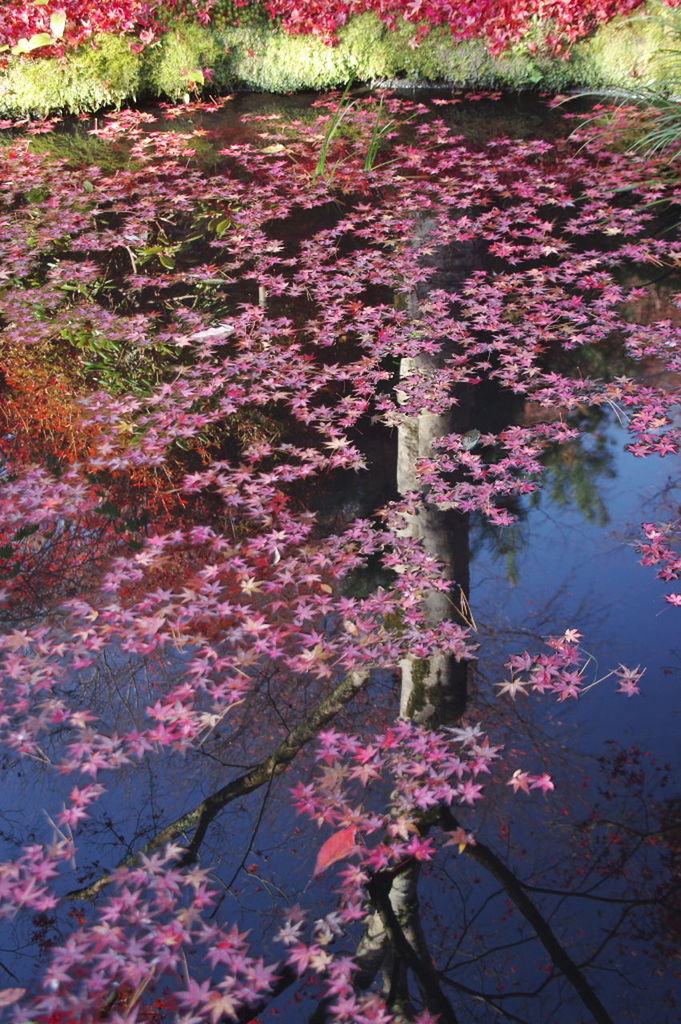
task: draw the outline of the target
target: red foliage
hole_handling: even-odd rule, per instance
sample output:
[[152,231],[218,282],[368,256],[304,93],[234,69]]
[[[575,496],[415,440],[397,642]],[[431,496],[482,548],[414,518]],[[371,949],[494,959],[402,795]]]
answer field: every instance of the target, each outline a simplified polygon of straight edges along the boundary
[[[525,36],[537,20],[556,26],[549,41],[557,52],[562,52],[569,43],[586,36],[599,25],[641,6],[642,0],[415,0],[405,3],[400,0],[308,0],[303,5],[296,0],[267,0],[266,7],[271,16],[280,18],[287,31],[298,33],[314,33],[331,40],[351,15],[369,11],[377,13],[388,25],[392,25],[400,15],[410,22],[424,26],[449,25],[453,34],[459,39],[486,38],[492,53],[499,53]],[[665,0],[669,6],[677,6],[680,0]]]
[[[155,0],[104,0],[96,5],[80,0],[50,0],[37,6],[32,0],[19,0],[19,2],[4,4],[0,32],[0,47],[13,48],[21,39],[28,40],[43,32],[53,36],[53,45],[37,47],[29,52],[41,56],[59,54],[86,41],[99,33],[138,34],[141,46],[148,45],[167,28],[169,19],[177,15],[192,17],[206,24],[219,0],[165,0],[164,4]],[[56,39],[51,19],[59,12],[63,12],[66,18],[63,34]]]
[[[485,38],[492,53],[498,53],[527,35],[538,19],[552,27],[547,41],[557,53],[566,52],[570,43],[587,35],[599,25],[641,6],[643,0],[409,0],[321,0],[266,0],[264,6],[271,17],[279,20],[287,32],[315,34],[332,43],[352,15],[372,11],[393,26],[400,16],[422,28],[418,38],[432,26],[448,25],[457,39]],[[167,28],[169,20],[178,15],[193,18],[207,25],[226,6],[223,0],[104,0],[95,5],[78,0],[49,0],[38,5],[31,0],[5,4],[0,29],[0,47],[11,48],[21,40],[29,41],[40,34],[52,35],[52,45],[36,45],[30,52],[41,55],[62,53],[101,32],[130,33],[138,36],[141,47],[150,44]],[[56,37],[52,17],[61,11],[67,17],[62,34]],[[232,0],[229,8],[249,6],[248,0]],[[665,0],[668,6],[677,7],[681,0]]]

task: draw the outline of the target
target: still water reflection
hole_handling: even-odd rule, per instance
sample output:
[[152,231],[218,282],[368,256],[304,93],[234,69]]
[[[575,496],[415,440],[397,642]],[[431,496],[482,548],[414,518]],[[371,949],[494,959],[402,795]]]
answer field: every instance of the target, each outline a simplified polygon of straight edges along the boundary
[[[438,727],[482,720],[512,770],[520,757],[537,773],[551,771],[555,792],[512,793],[506,775],[493,776],[480,804],[422,819],[422,831],[473,829],[479,841],[461,854],[453,842],[436,861],[407,864],[374,899],[370,915],[337,937],[338,954],[357,957],[359,989],[382,991],[399,1019],[413,1019],[425,1006],[444,1021],[671,1022],[677,1019],[679,937],[679,656],[678,610],[663,600],[668,587],[638,560],[640,521],[664,522],[679,516],[678,456],[635,458],[619,404],[552,408],[497,380],[455,383],[448,408],[410,410],[409,378],[449,372],[460,342],[451,338],[438,351],[405,355],[388,346],[375,387],[398,393],[397,414],[350,417],[349,435],[367,463],[365,471],[339,469],[281,487],[297,511],[312,510],[318,543],[425,486],[418,466],[439,439],[460,434],[465,451],[500,459],[486,435],[566,421],[583,432],[577,439],[544,446],[542,488],[499,502],[517,518],[513,526],[494,525],[474,510],[421,504],[403,519],[400,539],[417,539],[441,561],[450,590],[427,594],[424,629],[446,623],[473,628],[478,652],[459,660],[446,652],[402,655],[375,672],[332,722],[369,742],[400,715]],[[182,159],[194,187],[224,187],[225,164],[250,147],[277,159],[317,123],[312,97],[238,97],[221,112],[194,111],[173,117],[154,158],[176,184],[177,220],[154,219],[154,237],[143,240],[124,212],[136,165],[160,124],[141,123],[137,140],[72,127],[35,139],[35,150],[55,153],[71,167],[88,167],[89,196],[103,172],[112,191],[97,211],[97,230],[111,233],[107,288],[94,297],[103,310],[158,317],[167,343],[182,315],[196,332],[199,313],[236,317],[245,302],[276,323],[288,342],[317,315],[316,342],[304,341],[295,358],[354,365],[360,345],[356,338],[325,353],[321,339],[333,329],[333,287],[345,288],[358,318],[382,304],[412,325],[435,292],[457,293],[473,273],[507,273],[485,240],[443,242],[435,188],[410,217],[409,230],[430,252],[420,254],[430,279],[396,290],[378,260],[353,281],[354,260],[366,244],[341,232],[312,276],[296,278],[296,259],[326,245],[349,211],[376,198],[343,190],[324,196],[321,180],[309,206],[278,213],[271,181],[253,154],[254,178],[237,168],[222,220],[204,197],[194,248],[182,248],[191,224],[192,189],[182,183]],[[172,833],[210,870],[220,893],[212,919],[249,929],[257,954],[278,963],[283,953],[273,938],[289,906],[304,902],[312,920],[334,904],[337,875],[312,877],[320,832],[291,809],[289,787],[314,776],[315,753],[305,749],[284,776],[271,773],[257,788],[244,781],[328,694],[328,679],[285,673],[274,657],[248,663],[249,696],[181,752],[151,750],[107,779],[108,794],[81,828],[78,857],[55,885],[60,894],[85,889],[211,795],[214,803]],[[70,702],[93,711],[108,736],[143,728],[149,708],[164,694],[182,687],[192,654],[180,646],[132,653],[120,636],[64,685]],[[576,702],[501,699],[497,689],[510,653],[539,652],[547,635],[583,632],[589,683],[621,664],[646,667],[641,696],[631,700],[597,685]],[[50,770],[65,741],[56,727],[45,741],[43,766],[5,752],[2,839],[7,859],[54,828],[54,810],[67,800],[72,781]],[[418,94],[404,103],[440,101],[428,116],[467,140],[474,153],[497,138],[561,139],[567,130],[560,115],[527,98],[504,101]],[[318,444],[313,418],[297,417],[277,399],[260,399],[232,433],[216,428],[174,456],[185,471],[201,472],[203,458],[238,461],[251,443]],[[7,986],[26,983],[75,926],[98,912],[80,898],[46,912],[8,918],[2,946]],[[595,346],[575,355],[547,343],[542,372],[609,379],[628,372],[676,391],[679,381],[659,360],[633,364],[614,337],[604,353]],[[238,1020],[326,1021],[333,1003],[320,977],[297,980],[281,968],[281,995],[241,1009]],[[85,368],[88,383],[152,393],[164,374],[144,350],[113,365],[105,343]],[[103,560],[121,551],[131,560],[157,528],[126,495],[125,515],[109,507],[119,533]],[[668,278],[653,283],[639,276],[620,283],[646,287],[632,318],[676,321],[678,313]],[[404,568],[382,565],[375,551],[344,583],[346,596],[371,595],[394,584]],[[203,563],[179,556],[156,584],[168,602]],[[212,492],[186,509],[154,509],[181,523],[220,520]],[[50,593],[8,613],[7,627],[34,625],[54,609]],[[270,277],[246,264],[238,246],[274,244]],[[37,288],[71,252],[62,241],[47,250],[30,286]],[[319,643],[343,629],[352,633],[335,606],[321,625]],[[322,396],[334,408],[352,392],[340,373]],[[412,948],[406,952],[384,922],[387,898]],[[13,343],[18,296],[3,296],[3,326]],[[255,206],[266,186],[271,205],[248,225],[248,190]],[[483,338],[496,312],[483,302],[476,329]],[[82,324],[59,337],[84,349]],[[276,546],[259,567],[265,576],[282,558]],[[160,1004],[150,1020],[182,1018]],[[184,984],[179,969],[162,997]],[[353,328],[346,308],[337,333]],[[469,209],[450,215],[458,230]],[[97,558],[84,587],[102,572]],[[414,142],[408,123],[398,140]],[[221,652],[238,641],[225,633]],[[49,303],[36,329],[51,319]],[[345,1020],[381,1020],[349,1013]]]

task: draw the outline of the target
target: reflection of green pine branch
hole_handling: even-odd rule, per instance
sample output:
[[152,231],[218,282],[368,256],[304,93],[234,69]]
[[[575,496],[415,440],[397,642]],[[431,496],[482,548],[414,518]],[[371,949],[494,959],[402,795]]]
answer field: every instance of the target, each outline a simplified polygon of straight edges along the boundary
[[523,538],[520,524],[497,531],[499,535],[497,545],[499,555],[504,558],[506,565],[506,573],[508,581],[514,586],[518,584],[520,575],[519,566],[519,555],[526,543],[526,539]]
[[553,502],[562,507],[574,505],[587,521],[605,527],[610,521],[609,512],[599,490],[598,481],[605,478],[612,479],[616,474],[613,463],[613,455],[606,436],[598,430],[603,417],[603,410],[593,409],[586,416],[588,426],[582,428],[584,432],[581,438],[568,444],[550,448],[545,456],[545,470],[547,475],[548,491]]
[[515,518],[515,523],[501,527],[492,524],[485,517],[475,517],[471,523],[471,551],[474,559],[481,550],[487,549],[497,558],[504,561],[506,566],[506,578],[515,587],[519,581],[519,557],[528,546],[528,533],[526,526],[527,506],[513,497],[508,497],[499,505],[510,510]]
[[614,457],[604,426],[605,409],[593,407],[580,416],[580,438],[568,443],[549,445],[543,455],[544,483],[526,501],[510,496],[500,503],[511,511],[516,523],[501,528],[494,526],[483,518],[475,522],[475,548],[485,546],[506,563],[506,576],[511,585],[516,585],[519,578],[519,558],[530,542],[527,527],[527,515],[530,508],[538,509],[546,498],[561,509],[576,508],[587,522],[604,527],[611,521],[608,508],[599,490],[599,480],[615,478]]

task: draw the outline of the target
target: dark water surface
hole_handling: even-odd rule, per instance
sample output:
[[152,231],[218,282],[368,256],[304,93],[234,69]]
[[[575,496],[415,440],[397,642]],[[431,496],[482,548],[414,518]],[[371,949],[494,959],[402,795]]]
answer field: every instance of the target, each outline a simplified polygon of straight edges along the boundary
[[[538,492],[509,502],[518,519],[512,527],[489,526],[475,512],[461,519],[451,545],[469,553],[468,609],[481,646],[469,683],[469,715],[485,714],[509,749],[529,753],[537,770],[551,770],[557,792],[512,795],[505,783],[497,783],[464,822],[483,835],[542,906],[545,918],[587,973],[616,1024],[670,1024],[679,1019],[678,990],[680,943],[678,888],[681,791],[681,611],[663,600],[670,587],[639,562],[640,523],[674,520],[681,505],[678,456],[637,458],[625,449],[630,439],[612,408],[604,410],[569,451],[546,454],[544,480]],[[508,1020],[532,1024],[577,1024],[592,1019],[563,980],[552,981],[548,955],[513,909],[498,880],[464,856],[423,868],[421,919],[462,1021]],[[251,930],[266,959],[282,953],[270,940],[281,923],[281,907],[304,901],[316,914],[328,911],[334,881],[310,878],[320,836],[315,826],[293,814],[286,790],[313,770],[312,755],[305,755],[284,779],[230,806],[211,829],[201,853],[201,865],[213,868],[222,888],[218,915]],[[169,754],[145,758],[140,769],[121,772],[109,791],[104,812],[87,826],[73,885],[89,883],[189,806],[257,760],[259,713],[256,707],[234,736],[218,729],[210,742],[178,759]],[[539,650],[543,638],[570,628],[582,632],[594,682],[620,664],[645,667],[640,696],[628,700],[606,681],[572,703],[499,698],[508,653]],[[397,498],[398,432],[367,418],[356,426],[352,437],[368,459],[367,473],[342,472],[290,488],[295,502],[316,512],[320,537]],[[238,96],[219,113],[196,112],[172,122],[177,132],[208,131],[200,158],[208,169],[221,148],[259,142],[261,131],[276,146],[278,121],[243,120],[244,115],[309,120],[312,97]],[[477,147],[500,135],[530,139],[563,137],[571,127],[536,98],[482,99],[432,109]],[[6,755],[3,763],[2,838],[8,858],[24,841],[42,841],[45,805],[56,806],[72,784]],[[158,681],[183,674],[182,658],[145,659],[114,648],[94,673],[86,703],[105,713],[113,691],[123,704],[151,698]],[[26,982],[51,945],[60,946],[71,925],[60,913],[8,921],[0,958],[6,986]],[[377,672],[367,694],[339,720],[349,731],[379,731],[394,716],[399,688],[397,673]],[[474,400],[462,429],[486,431],[532,422],[532,403],[492,388]],[[322,1024],[316,983],[297,983],[257,1019]],[[302,211],[271,229],[291,249],[337,220],[342,211],[331,206]],[[101,152],[79,125],[44,137],[45,146],[77,161],[87,159],[87,147],[122,161],[125,143],[117,139]],[[647,290],[654,319],[679,319],[667,277]],[[307,303],[275,295],[267,300],[268,314],[304,320]],[[470,269],[446,254],[436,254],[439,281],[464,279]],[[224,289],[231,302],[257,301],[257,284],[251,281]],[[370,565],[355,585],[367,591],[390,580]],[[283,726],[294,721],[296,698],[272,700]],[[649,360],[637,371],[651,381],[661,368]],[[299,425],[284,421],[285,440],[305,433]],[[360,931],[339,941],[350,955]],[[421,101],[450,95],[420,92],[406,96]]]

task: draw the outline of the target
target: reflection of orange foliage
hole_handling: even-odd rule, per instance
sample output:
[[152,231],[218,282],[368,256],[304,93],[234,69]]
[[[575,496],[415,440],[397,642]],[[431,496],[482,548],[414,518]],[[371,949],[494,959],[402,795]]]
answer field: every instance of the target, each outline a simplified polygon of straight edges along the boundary
[[[75,511],[57,523],[46,522],[21,533],[0,523],[0,585],[12,594],[12,606],[19,617],[43,605],[47,598],[57,600],[96,580],[100,570],[108,564],[110,558],[126,550],[128,542],[140,543],[147,523],[153,519],[154,530],[160,530],[184,514],[183,502],[167,465],[160,468],[136,467],[131,471],[109,471],[90,477],[96,507],[86,512]],[[0,389],[0,458],[12,475],[39,465],[55,473],[55,482],[65,468],[79,462],[86,473],[88,456],[96,452],[102,427],[88,423],[78,399],[80,390],[51,346],[39,343],[32,346],[7,344],[2,351]]]
[[70,384],[58,367],[51,365],[43,345],[28,346],[7,344],[3,349],[3,368],[5,380],[0,399],[0,432],[16,434],[12,447],[13,457],[20,463],[41,461],[50,456],[70,463],[82,458],[87,452],[88,432],[82,422],[82,414]]
[[[38,464],[86,462],[88,454],[94,453],[100,434],[98,426],[87,423],[80,404],[78,386],[59,363],[55,352],[41,343],[32,346],[7,344],[3,349],[1,372],[5,375],[0,387],[0,436],[11,434],[13,439],[3,446],[15,466]],[[182,511],[183,502],[177,492],[177,481],[173,481],[166,465],[161,468],[137,467],[129,473],[109,473],[103,499],[114,501],[120,508],[131,512],[143,508],[148,512],[176,515]]]

